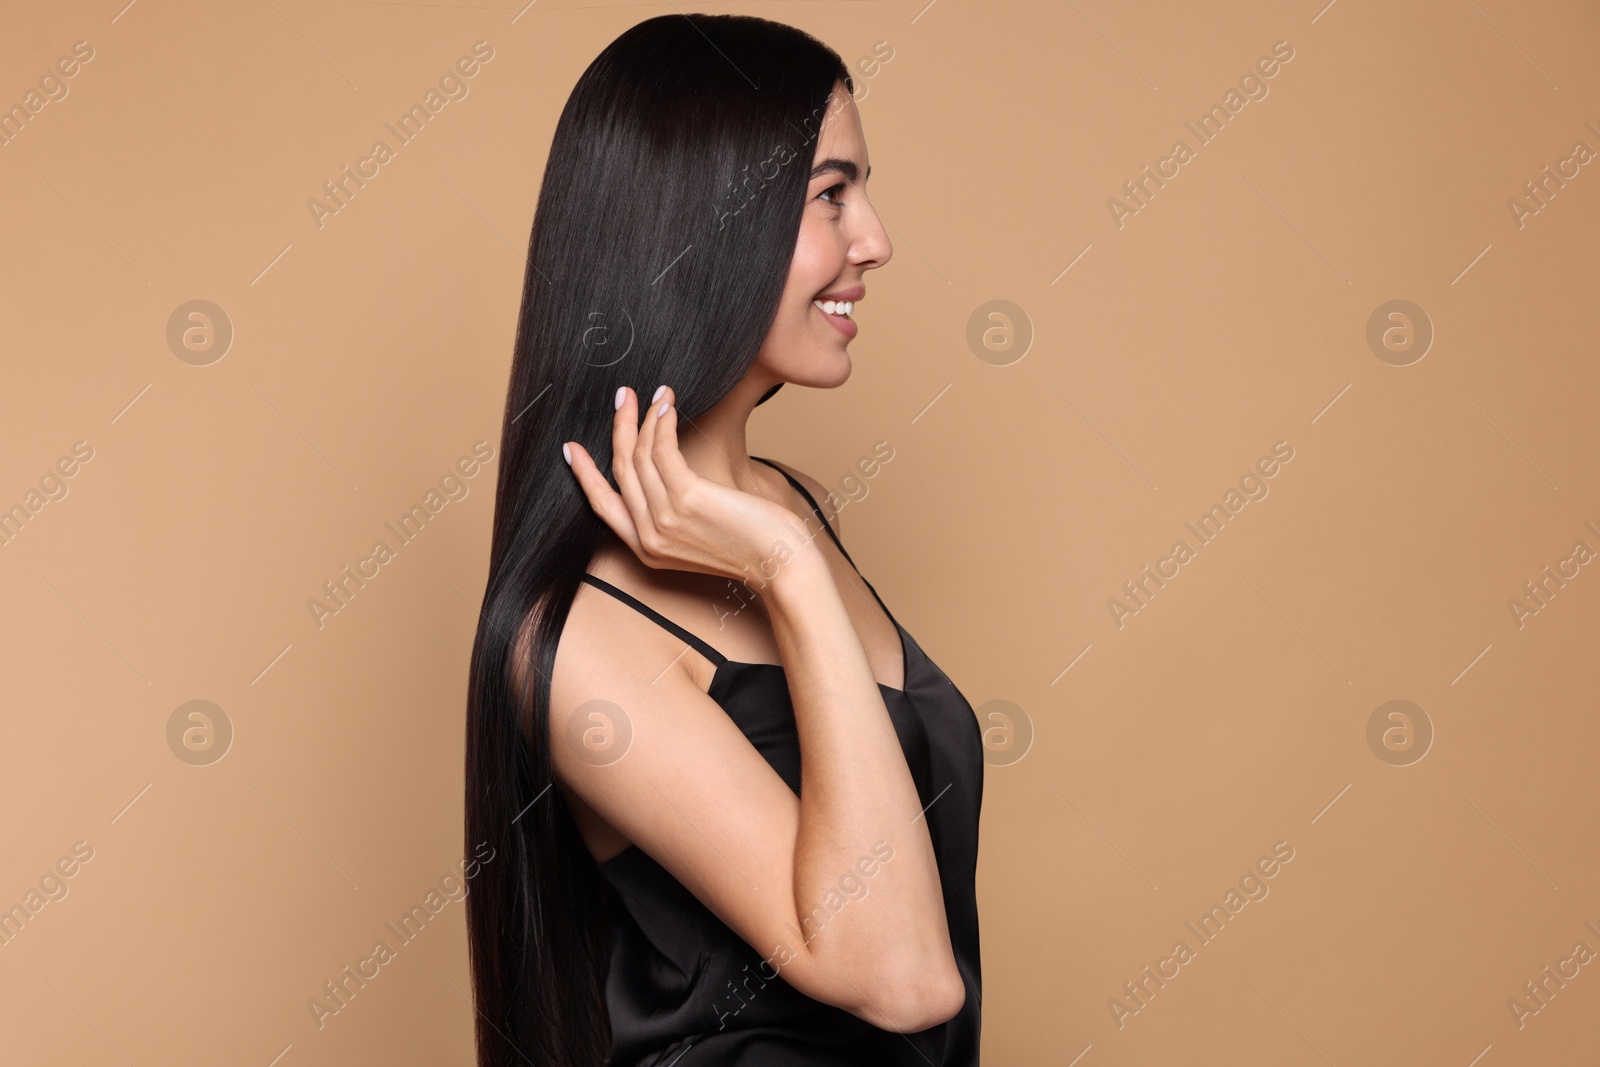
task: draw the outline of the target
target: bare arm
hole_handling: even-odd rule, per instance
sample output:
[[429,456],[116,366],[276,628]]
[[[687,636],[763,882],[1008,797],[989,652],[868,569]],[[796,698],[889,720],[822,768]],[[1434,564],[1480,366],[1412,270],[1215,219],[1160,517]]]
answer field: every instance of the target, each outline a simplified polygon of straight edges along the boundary
[[[889,843],[894,855],[871,879],[866,897],[835,914],[806,948],[820,969],[874,978],[876,967],[887,967],[914,1006],[909,1011],[931,1017],[922,1028],[955,1014],[964,1000],[964,988],[954,963],[937,864],[921,803],[881,693],[829,569],[815,545],[809,545],[776,578],[765,600],[789,681],[802,752],[802,786],[794,848],[794,896],[802,917],[838,887],[842,875],[879,840]],[[870,985],[854,991],[856,1003],[871,999]]]
[[[916,1031],[950,1018],[964,1003],[965,989],[954,962],[937,867],[918,795],[883,698],[825,558],[814,543],[794,536],[793,513],[758,498],[747,499],[778,509],[791,552],[764,594],[790,687],[802,754],[802,795],[796,796],[721,709],[693,681],[681,662],[661,676],[661,668],[682,650],[676,639],[635,630],[657,655],[637,664],[618,663],[617,642],[601,636],[600,626],[569,628],[558,649],[552,688],[551,738],[557,775],[564,785],[661,864],[803,993],[851,1012],[884,1029]],[[633,738],[626,757],[601,767],[584,761],[566,743],[568,719],[583,704],[598,697],[615,703],[628,719]],[[575,445],[573,466],[593,502],[598,471]],[[651,534],[652,556],[661,557],[666,544]],[[774,533],[764,527],[751,546]]]

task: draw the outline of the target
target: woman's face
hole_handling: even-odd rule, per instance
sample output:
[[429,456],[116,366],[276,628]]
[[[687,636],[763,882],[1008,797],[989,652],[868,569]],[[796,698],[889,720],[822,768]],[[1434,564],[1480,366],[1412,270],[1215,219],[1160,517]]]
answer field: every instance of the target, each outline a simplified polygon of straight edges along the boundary
[[797,243],[776,317],[759,353],[755,366],[783,382],[823,388],[838,386],[848,378],[852,364],[846,347],[858,329],[854,311],[827,313],[816,306],[826,296],[858,304],[865,294],[865,272],[888,263],[894,251],[880,220],[867,198],[865,186],[871,170],[856,104],[842,84],[836,83],[818,136]]

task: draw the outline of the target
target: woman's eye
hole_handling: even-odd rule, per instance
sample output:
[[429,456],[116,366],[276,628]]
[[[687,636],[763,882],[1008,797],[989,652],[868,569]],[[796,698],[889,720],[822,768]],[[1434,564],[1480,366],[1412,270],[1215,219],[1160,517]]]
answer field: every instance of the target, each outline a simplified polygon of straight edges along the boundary
[[[845,183],[840,182],[820,193],[818,197],[826,197],[832,194],[836,195],[843,192],[845,188]],[[826,202],[838,205],[837,199],[831,199]]]

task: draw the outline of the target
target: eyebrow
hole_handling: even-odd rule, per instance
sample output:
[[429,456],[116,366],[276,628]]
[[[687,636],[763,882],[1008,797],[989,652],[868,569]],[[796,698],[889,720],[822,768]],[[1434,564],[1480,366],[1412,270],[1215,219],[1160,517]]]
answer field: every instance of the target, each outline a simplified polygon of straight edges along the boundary
[[[855,182],[859,173],[856,163],[850,160],[834,158],[829,158],[818,163],[813,169],[808,180],[812,180],[830,171],[836,171],[844,175],[848,181]],[[866,178],[870,178],[872,169],[869,164],[866,170]]]

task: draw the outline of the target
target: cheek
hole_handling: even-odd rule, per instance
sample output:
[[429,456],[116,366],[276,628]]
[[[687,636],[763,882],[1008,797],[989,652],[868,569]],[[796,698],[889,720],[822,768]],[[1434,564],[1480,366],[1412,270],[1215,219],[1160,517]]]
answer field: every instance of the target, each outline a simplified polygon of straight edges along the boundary
[[828,287],[831,282],[837,279],[843,268],[844,255],[831,224],[813,218],[809,211],[801,226],[791,266],[790,285],[796,299],[808,301],[818,292]]

